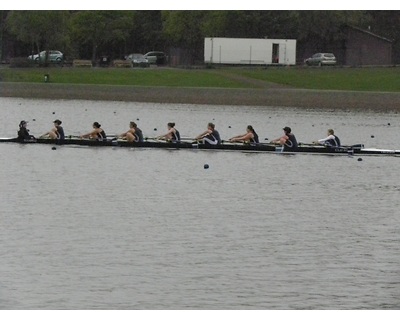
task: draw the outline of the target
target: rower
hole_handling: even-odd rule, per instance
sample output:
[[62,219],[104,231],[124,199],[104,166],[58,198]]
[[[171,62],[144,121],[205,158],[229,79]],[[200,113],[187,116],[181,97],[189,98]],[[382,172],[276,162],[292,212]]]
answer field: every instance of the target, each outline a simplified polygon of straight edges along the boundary
[[219,133],[216,129],[215,131],[215,125],[212,123],[208,123],[207,130],[202,133],[195,138],[196,141],[202,140],[202,142],[206,144],[217,145],[221,144],[221,141]]
[[248,125],[246,129],[246,133],[245,134],[236,136],[229,139],[230,142],[237,142],[250,143],[254,143],[258,144],[259,143],[259,139],[257,134],[254,129],[251,125]]
[[101,126],[98,122],[94,122],[93,125],[93,131],[90,132],[86,134],[80,136],[80,138],[85,138],[94,139],[100,141],[106,140],[107,137],[105,132],[101,127]]
[[52,123],[54,124],[54,128],[53,128],[48,132],[40,136],[40,138],[42,138],[46,137],[51,139],[64,140],[65,137],[63,127],[61,126],[62,122],[61,120],[57,119]]
[[282,137],[272,140],[271,143],[278,143],[284,147],[284,151],[296,151],[298,144],[295,136],[292,132],[291,134],[291,128],[286,126],[286,127],[283,128],[284,134]]
[[119,138],[125,139],[130,142],[143,142],[143,137],[142,130],[138,128],[136,123],[132,121],[130,123],[130,129],[126,132],[119,135]]
[[18,138],[16,138],[20,141],[35,140],[35,137],[29,133],[29,129],[27,129],[27,124],[28,122],[24,120],[22,120],[19,125],[19,129],[17,133],[18,134]]
[[321,144],[330,147],[339,147],[341,146],[340,139],[334,134],[334,130],[332,129],[328,129],[327,133],[327,137],[323,139],[319,139],[319,140],[314,142],[314,144]]
[[180,134],[178,130],[176,129],[175,128],[175,123],[171,122],[170,121],[167,125],[168,131],[167,133],[161,136],[158,136],[157,139],[161,139],[173,142],[180,142]]

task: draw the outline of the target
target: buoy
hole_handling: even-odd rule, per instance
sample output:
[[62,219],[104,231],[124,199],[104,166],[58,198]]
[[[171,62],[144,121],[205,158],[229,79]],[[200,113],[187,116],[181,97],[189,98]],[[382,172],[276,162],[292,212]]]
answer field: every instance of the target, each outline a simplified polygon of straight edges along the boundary
[[138,121],[139,121],[139,118],[135,119]]
[[388,126],[390,126],[390,123],[388,123]]
[[55,114],[55,112],[52,112],[52,114]]
[[362,161],[362,158],[359,158],[356,160],[361,161]]
[[157,131],[157,128],[154,128],[154,131]]
[[267,138],[263,139],[266,140],[270,140]]
[[209,167],[209,165],[208,164],[204,164],[204,169],[208,169]]
[[231,126],[228,126],[228,128],[231,128]]
[[32,121],[36,121],[36,119],[32,119]]
[[54,146],[53,145],[52,150],[56,150],[56,147]]
[[374,135],[371,135],[371,138],[374,138]]

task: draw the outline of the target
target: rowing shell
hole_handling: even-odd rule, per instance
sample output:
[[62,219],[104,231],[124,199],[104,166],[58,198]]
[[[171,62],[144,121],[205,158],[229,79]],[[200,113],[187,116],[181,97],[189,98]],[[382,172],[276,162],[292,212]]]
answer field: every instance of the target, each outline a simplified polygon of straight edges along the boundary
[[68,137],[61,141],[50,139],[43,139],[27,140],[21,141],[16,138],[0,138],[0,143],[40,144],[59,145],[70,145],[100,147],[117,147],[140,148],[182,149],[220,150],[240,151],[261,152],[268,152],[288,154],[304,153],[315,154],[340,155],[400,155],[400,150],[381,149],[373,148],[366,148],[362,145],[349,146],[345,147],[328,147],[320,145],[301,145],[294,151],[285,151],[281,146],[277,146],[273,144],[254,144],[232,143],[225,143],[218,145],[212,145],[194,142],[165,142],[155,141],[133,142],[129,142],[125,140],[106,140],[100,141],[96,140],[82,139]]

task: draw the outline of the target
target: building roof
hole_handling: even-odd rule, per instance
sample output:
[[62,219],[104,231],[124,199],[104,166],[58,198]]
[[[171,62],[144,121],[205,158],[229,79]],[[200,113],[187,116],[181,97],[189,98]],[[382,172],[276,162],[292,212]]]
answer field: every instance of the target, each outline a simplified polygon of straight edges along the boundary
[[349,28],[355,30],[359,32],[367,34],[373,37],[378,38],[385,41],[392,43],[394,41],[389,39],[376,34],[371,32],[372,31],[362,29],[354,26],[348,25],[346,26]]

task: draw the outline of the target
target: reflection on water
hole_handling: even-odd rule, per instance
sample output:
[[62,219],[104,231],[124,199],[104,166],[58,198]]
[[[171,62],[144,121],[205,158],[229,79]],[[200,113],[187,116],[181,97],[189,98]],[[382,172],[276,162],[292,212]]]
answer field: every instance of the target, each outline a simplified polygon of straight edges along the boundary
[[[131,150],[123,148],[97,148],[60,146],[54,151],[51,146],[0,144],[1,170],[0,193],[2,197],[0,215],[1,220],[0,309],[399,309],[399,269],[399,187],[398,157],[364,157],[362,161],[346,156],[325,156],[264,154],[186,150]],[[191,137],[203,131],[208,121],[214,121],[224,139],[245,131],[246,124],[252,124],[263,138],[280,136],[283,125],[290,125],[300,141],[309,142],[324,135],[328,127],[333,127],[344,142],[399,149],[400,145],[394,145],[398,132],[399,115],[320,112],[292,109],[249,107],[183,106],[108,102],[1,99],[1,136],[12,136],[20,120],[30,120],[31,133],[38,135],[48,130],[55,118],[62,118],[67,135],[87,132],[92,122],[98,120],[109,134],[123,132],[130,120],[136,121],[148,137],[165,132],[167,122],[173,121],[184,136]]]

